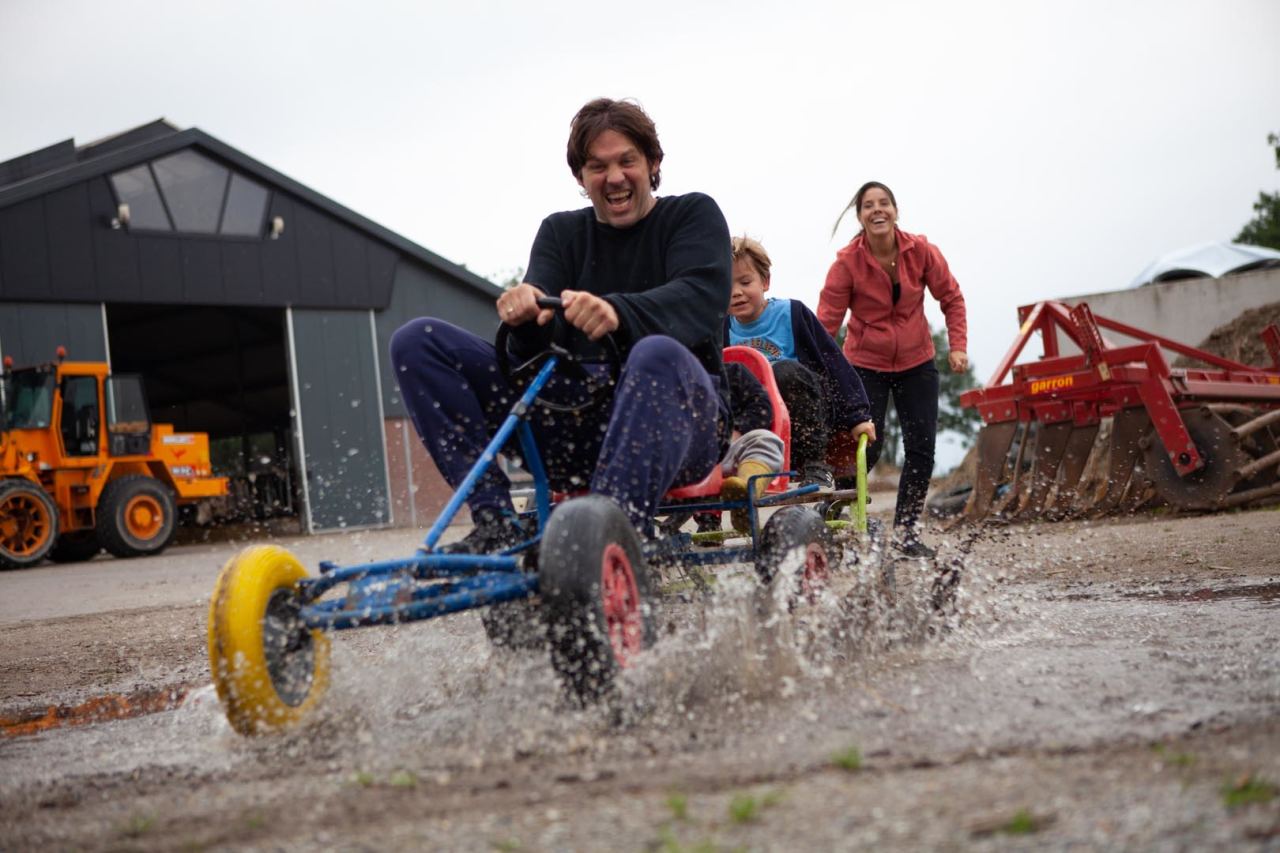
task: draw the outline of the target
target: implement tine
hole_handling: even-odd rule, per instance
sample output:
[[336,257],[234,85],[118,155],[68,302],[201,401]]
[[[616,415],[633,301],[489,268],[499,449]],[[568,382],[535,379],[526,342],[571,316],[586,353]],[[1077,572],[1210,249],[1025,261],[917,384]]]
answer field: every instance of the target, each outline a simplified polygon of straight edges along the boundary
[[[1121,410],[1114,416],[1108,451],[1109,455],[1106,479],[1090,510],[1090,515],[1097,516],[1109,513],[1120,507],[1133,476],[1134,470],[1141,453],[1139,442],[1142,437],[1151,427],[1151,420],[1144,406]],[[1141,484],[1133,483],[1134,499],[1142,490]]]
[[1046,425],[1041,423],[1036,443],[1036,451],[1030,474],[1030,487],[1025,502],[1016,510],[1016,517],[1023,519],[1039,516],[1044,510],[1048,495],[1057,478],[1059,468],[1067,449],[1068,441],[1073,429],[1073,424],[1069,421]]
[[1048,514],[1055,518],[1064,518],[1073,513],[1077,506],[1079,484],[1099,431],[1099,423],[1073,427],[1067,442],[1063,460],[1061,477],[1054,503]]
[[979,520],[986,517],[991,511],[996,489],[1004,474],[1008,452],[1018,425],[1017,420],[983,426],[977,437],[977,459],[975,479],[970,497],[965,509],[965,516],[972,520]]
[[1018,445],[1016,456],[1013,463],[1011,479],[1005,493],[996,503],[991,514],[1006,518],[1018,507],[1024,490],[1027,475],[1025,469],[1024,462],[1028,447],[1031,443],[1033,426],[1031,422],[1021,422],[1018,427],[1016,438]]

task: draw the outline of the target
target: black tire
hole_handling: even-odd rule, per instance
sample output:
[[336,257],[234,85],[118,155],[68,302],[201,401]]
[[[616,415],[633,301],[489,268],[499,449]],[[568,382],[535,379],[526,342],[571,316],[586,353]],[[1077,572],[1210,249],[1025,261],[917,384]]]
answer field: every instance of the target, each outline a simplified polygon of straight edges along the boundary
[[0,569],[27,568],[38,564],[47,556],[57,540],[59,525],[58,510],[52,499],[41,486],[25,479],[11,478],[0,482]]
[[480,609],[480,615],[487,637],[495,648],[517,651],[522,650],[540,650],[546,648],[546,626],[540,602],[535,596],[491,605]]
[[632,665],[635,655],[652,646],[656,638],[653,578],[642,552],[641,543],[628,518],[612,500],[595,494],[562,503],[551,515],[542,540],[539,572],[552,664],[571,694],[584,704],[596,702],[611,691],[617,671]]
[[963,512],[972,492],[972,486],[962,486],[931,498],[926,503],[926,509],[933,518],[949,518],[957,516]]
[[101,546],[94,531],[89,530],[66,533],[59,537],[48,555],[50,560],[56,563],[69,563],[86,561],[91,559],[101,551]]
[[[839,564],[841,557],[840,547],[829,531],[820,513],[810,506],[789,506],[778,510],[767,522],[762,532],[755,562],[756,572],[761,583],[767,587],[777,582],[792,584],[786,596],[792,603],[816,593],[819,588],[827,583]],[[780,577],[785,568],[790,577]],[[798,552],[803,556],[799,559],[791,557]]]
[[176,532],[177,524],[176,500],[171,489],[165,484],[153,478],[141,475],[130,475],[113,481],[104,489],[98,506],[96,528],[99,541],[106,550],[117,557],[132,557],[159,554],[170,544]]

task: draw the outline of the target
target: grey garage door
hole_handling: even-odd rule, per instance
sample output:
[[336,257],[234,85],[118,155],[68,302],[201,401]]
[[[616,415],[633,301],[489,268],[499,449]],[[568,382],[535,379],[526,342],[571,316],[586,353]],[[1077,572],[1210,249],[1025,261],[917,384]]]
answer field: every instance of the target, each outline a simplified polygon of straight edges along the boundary
[[378,356],[374,343],[372,312],[368,311],[331,311],[290,309],[288,316],[295,434],[299,435],[308,528],[314,532],[389,524],[389,487],[379,389]]

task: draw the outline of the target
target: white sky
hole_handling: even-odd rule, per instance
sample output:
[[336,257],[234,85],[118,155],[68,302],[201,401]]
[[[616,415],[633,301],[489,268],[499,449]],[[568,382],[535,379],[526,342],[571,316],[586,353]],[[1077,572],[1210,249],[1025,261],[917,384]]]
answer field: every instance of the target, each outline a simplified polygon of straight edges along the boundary
[[943,250],[967,298],[971,356],[985,380],[1016,334],[1015,306],[1039,299],[1122,288],[1154,257],[1190,244],[1232,238],[1250,217],[1258,192],[1280,187],[1266,133],[1280,131],[1280,3],[1275,0],[886,1],[601,3],[476,0],[469,2],[145,2],[141,0],[0,0],[0,161],[71,137],[81,144],[164,116],[181,128],[197,127],[439,254],[498,281],[526,263],[530,242],[544,214],[585,205],[563,159],[569,119],[583,102],[598,95],[637,98],[654,117],[666,152],[661,194],[703,190],[718,200],[733,230],[760,238],[774,258],[773,293],[814,304],[834,252],[857,229],[850,216],[831,240],[831,225],[862,181],[876,178],[895,188],[904,229],[925,234]]

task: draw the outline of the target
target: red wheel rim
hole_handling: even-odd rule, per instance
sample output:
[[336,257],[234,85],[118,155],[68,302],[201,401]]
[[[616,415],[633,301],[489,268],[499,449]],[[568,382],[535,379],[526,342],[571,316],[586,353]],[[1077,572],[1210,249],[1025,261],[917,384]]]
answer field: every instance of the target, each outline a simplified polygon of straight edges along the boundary
[[641,651],[643,643],[643,623],[639,593],[631,563],[624,549],[616,543],[610,543],[605,548],[602,557],[602,582],[601,593],[606,628],[615,659],[620,667],[628,667],[632,656]]
[[815,601],[820,591],[827,586],[830,578],[830,568],[826,550],[820,545],[816,543],[811,543],[806,546],[804,571],[801,581],[801,591],[811,602]]

